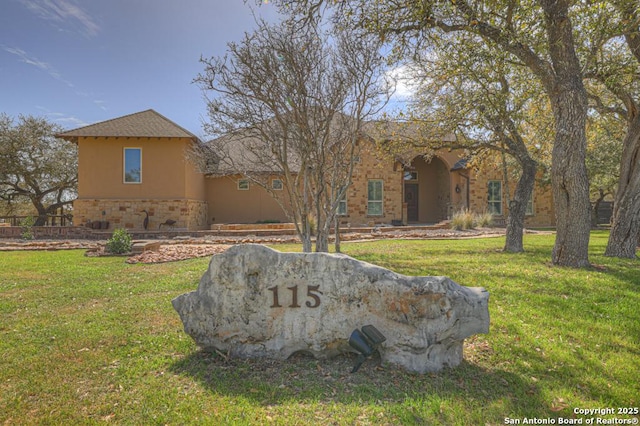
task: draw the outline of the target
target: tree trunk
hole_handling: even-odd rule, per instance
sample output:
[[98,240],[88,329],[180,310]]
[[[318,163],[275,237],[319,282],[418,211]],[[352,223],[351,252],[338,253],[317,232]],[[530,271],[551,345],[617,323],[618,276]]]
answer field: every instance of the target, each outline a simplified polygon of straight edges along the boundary
[[552,185],[554,201],[556,209],[556,223],[557,233],[552,255],[552,262],[556,265],[580,268],[589,266],[588,253],[588,247],[590,235],[590,212],[589,189],[585,160],[586,138],[585,132],[586,112],[586,95],[570,89],[559,95],[562,101],[555,102],[554,113],[556,117],[556,134],[552,156]]
[[554,115],[555,135],[552,157],[551,178],[556,214],[557,235],[552,254],[552,263],[559,266],[580,267],[589,267],[588,250],[590,234],[590,210],[588,177],[585,163],[586,151],[587,94],[583,84],[581,66],[574,48],[573,30],[568,13],[568,2],[563,0],[539,0],[544,10],[547,29],[550,58],[553,64],[553,81],[544,82],[549,95]]
[[615,197],[611,231],[605,254],[607,256],[626,258],[635,258],[640,236],[640,114],[630,124],[624,140],[624,149],[621,162],[619,187]]
[[303,252],[306,253],[311,253],[312,251],[312,243],[310,234],[304,234],[304,233],[300,235],[303,247]]
[[47,221],[48,211],[47,213],[47,208],[44,206],[39,198],[38,199],[32,198],[31,200],[38,213],[38,215],[35,221],[34,226],[45,226]]
[[522,162],[522,173],[516,187],[513,199],[509,203],[509,213],[507,218],[506,231],[506,238],[504,251],[515,253],[524,251],[523,240],[524,223],[527,205],[534,187],[536,171],[536,162],[531,159]]
[[599,193],[598,197],[594,203],[593,202],[593,206],[591,210],[591,224],[592,228],[597,228],[599,219],[598,213],[601,205],[606,195],[604,191],[601,189],[599,189]]
[[[324,200],[323,195],[324,190],[317,193],[315,198],[316,214],[316,246],[315,251],[326,253],[329,251],[328,246],[328,242],[331,224],[330,222],[331,218],[327,217],[325,210],[321,207]],[[320,187],[321,184],[324,189],[325,184],[321,179],[318,179]]]
[[334,228],[335,234],[335,253],[341,253],[341,249],[340,230],[340,219],[337,214],[335,217],[335,224]]
[[296,230],[301,241],[303,246],[303,252],[308,253],[312,252],[311,227],[308,219],[308,215],[301,215],[300,220],[300,224],[296,223]]
[[325,253],[329,251],[328,248],[328,231],[324,229],[324,226],[322,230],[318,229],[317,233],[316,234],[316,247],[315,251],[317,252],[321,252]]

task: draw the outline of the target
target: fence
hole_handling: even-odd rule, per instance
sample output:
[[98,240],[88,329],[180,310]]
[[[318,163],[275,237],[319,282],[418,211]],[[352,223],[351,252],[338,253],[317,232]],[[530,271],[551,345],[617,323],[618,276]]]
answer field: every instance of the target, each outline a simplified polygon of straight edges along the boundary
[[[44,226],[68,226],[72,225],[71,221],[71,217],[68,215],[48,215]],[[37,216],[0,216],[0,227],[4,223],[10,226],[21,226],[24,220],[30,217],[37,220]]]

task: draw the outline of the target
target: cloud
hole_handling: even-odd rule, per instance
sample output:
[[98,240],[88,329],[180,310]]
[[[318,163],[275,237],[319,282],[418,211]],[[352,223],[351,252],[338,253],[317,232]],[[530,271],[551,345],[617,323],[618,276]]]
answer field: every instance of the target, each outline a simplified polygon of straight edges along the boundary
[[[30,55],[22,49],[14,47],[9,47],[4,45],[0,45],[0,49],[5,51],[18,57],[21,62],[31,65],[45,72],[50,76],[72,89],[75,94],[81,97],[87,98],[93,96],[92,94],[81,91],[71,82],[62,77],[62,76],[53,66],[46,62],[40,60],[35,57]],[[99,99],[95,99],[91,102],[103,111],[107,111],[105,105],[105,101]]]
[[36,109],[43,111],[45,116],[49,118],[54,122],[61,125],[64,128],[75,128],[84,127],[93,124],[85,121],[74,116],[70,116],[64,113],[58,112],[53,112],[46,108],[42,106],[37,105]]
[[75,85],[62,77],[62,76],[53,66],[46,62],[44,62],[30,55],[22,49],[18,48],[5,46],[3,44],[2,49],[5,51],[18,57],[21,62],[34,66],[50,75],[53,78],[63,83],[69,87],[74,89]]
[[64,128],[78,128],[87,126],[91,124],[73,116],[63,116],[58,118],[54,119],[55,122],[59,124]]
[[395,85],[395,90],[393,97],[399,100],[407,100],[415,94],[418,84],[417,80],[415,79],[414,72],[409,65],[402,65],[386,71],[386,75]]
[[77,5],[71,0],[20,0],[22,4],[35,14],[43,19],[55,22],[59,24],[71,22],[73,24],[79,26],[80,32],[90,37],[97,35],[100,31],[100,26],[92,19],[90,15]]
[[94,102],[93,103],[102,110],[105,111],[107,111],[107,109],[105,105],[103,105],[107,102],[102,100],[96,99],[92,101]]

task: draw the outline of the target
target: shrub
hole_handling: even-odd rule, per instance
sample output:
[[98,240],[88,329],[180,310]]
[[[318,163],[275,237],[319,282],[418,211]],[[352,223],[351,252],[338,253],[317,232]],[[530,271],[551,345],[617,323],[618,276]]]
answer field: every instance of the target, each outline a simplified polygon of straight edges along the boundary
[[35,225],[35,220],[32,216],[28,216],[22,220],[20,224],[21,228],[21,235],[22,239],[27,240],[33,240],[34,238],[33,229],[34,223]]
[[475,217],[475,221],[478,227],[491,227],[493,224],[493,216],[491,213],[485,212],[483,213],[477,214]]
[[461,230],[470,229],[474,227],[474,215],[470,211],[465,209],[455,213],[451,221],[451,228],[457,230]]
[[106,251],[113,254],[119,254],[130,253],[132,245],[132,240],[126,229],[121,228],[115,230],[111,238],[107,241],[106,246]]
[[476,227],[491,227],[493,224],[493,214],[486,212],[478,214],[470,212],[468,209],[457,211],[451,220],[451,229],[460,230],[472,229]]

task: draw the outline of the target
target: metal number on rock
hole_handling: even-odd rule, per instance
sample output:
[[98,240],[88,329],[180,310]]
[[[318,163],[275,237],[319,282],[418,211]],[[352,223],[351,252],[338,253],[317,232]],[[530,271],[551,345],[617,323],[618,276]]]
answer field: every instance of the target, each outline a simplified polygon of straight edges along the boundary
[[[305,306],[312,308],[317,308],[321,303],[320,295],[323,294],[319,289],[319,284],[314,286],[307,286],[306,296],[310,299],[305,302]],[[298,301],[298,285],[286,288],[291,291],[291,304],[287,307],[293,308],[297,308],[301,307]],[[272,301],[271,308],[276,308],[281,307],[279,297],[279,286],[274,286],[267,289],[272,292]]]

